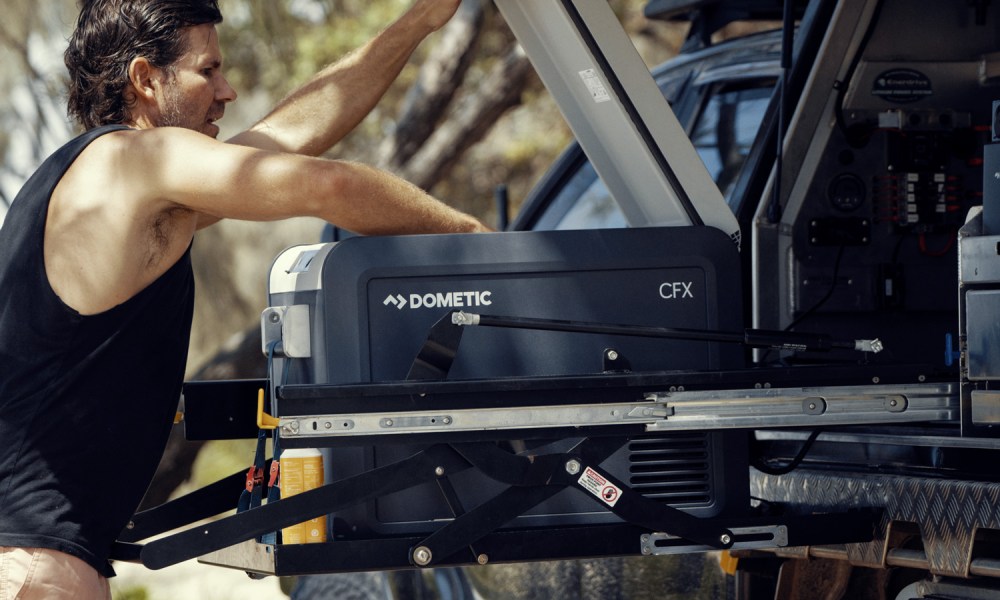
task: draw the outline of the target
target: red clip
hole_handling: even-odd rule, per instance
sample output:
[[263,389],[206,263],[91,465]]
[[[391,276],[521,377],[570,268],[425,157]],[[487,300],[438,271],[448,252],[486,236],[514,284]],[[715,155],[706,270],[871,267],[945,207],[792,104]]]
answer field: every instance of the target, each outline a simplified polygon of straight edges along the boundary
[[252,492],[255,488],[260,486],[263,482],[263,469],[253,466],[247,472],[245,488],[248,492]]
[[278,480],[280,469],[280,462],[277,460],[272,460],[270,468],[270,476],[268,484],[268,487],[271,488],[275,487]]

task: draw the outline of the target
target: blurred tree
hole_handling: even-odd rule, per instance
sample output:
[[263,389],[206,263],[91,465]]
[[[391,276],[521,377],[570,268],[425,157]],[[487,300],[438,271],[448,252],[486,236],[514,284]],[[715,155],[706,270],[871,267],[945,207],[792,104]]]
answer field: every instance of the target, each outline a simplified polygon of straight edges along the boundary
[[4,18],[0,24],[0,88],[5,91],[0,97],[0,222],[21,184],[47,155],[71,137],[73,129],[65,115],[64,92],[65,70],[62,64],[61,50],[52,51],[65,43],[65,23],[72,23],[75,12],[72,0],[55,0],[41,4],[30,0],[9,0],[5,3]]

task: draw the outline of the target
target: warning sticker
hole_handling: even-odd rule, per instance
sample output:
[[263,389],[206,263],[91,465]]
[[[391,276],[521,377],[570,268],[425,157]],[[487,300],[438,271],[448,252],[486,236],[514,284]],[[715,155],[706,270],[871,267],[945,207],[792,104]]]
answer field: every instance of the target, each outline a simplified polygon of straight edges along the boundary
[[595,69],[587,69],[579,72],[579,74],[595,102],[600,103],[610,101],[611,98],[605,86],[598,76]]
[[578,484],[599,498],[609,506],[613,508],[621,496],[622,490],[616,486],[588,466],[579,479]]

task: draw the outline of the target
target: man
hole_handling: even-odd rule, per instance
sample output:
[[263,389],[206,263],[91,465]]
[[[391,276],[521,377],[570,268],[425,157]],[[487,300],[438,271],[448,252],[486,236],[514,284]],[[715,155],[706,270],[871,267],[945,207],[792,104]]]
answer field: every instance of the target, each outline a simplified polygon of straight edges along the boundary
[[137,506],[162,453],[182,383],[191,320],[193,288],[189,251],[195,231],[224,218],[270,220],[299,215],[316,216],[366,234],[483,231],[482,223],[450,208],[396,177],[359,164],[314,158],[344,136],[370,111],[420,42],[454,15],[459,0],[417,0],[405,15],[362,48],[314,77],[254,126],[225,143],[214,140],[226,105],[237,97],[223,75],[216,25],[222,19],[215,0],[85,0],[65,57],[71,80],[69,109],[89,130],[49,158],[14,200],[0,234],[0,436],[6,448],[0,478],[0,597],[107,598],[111,545]]

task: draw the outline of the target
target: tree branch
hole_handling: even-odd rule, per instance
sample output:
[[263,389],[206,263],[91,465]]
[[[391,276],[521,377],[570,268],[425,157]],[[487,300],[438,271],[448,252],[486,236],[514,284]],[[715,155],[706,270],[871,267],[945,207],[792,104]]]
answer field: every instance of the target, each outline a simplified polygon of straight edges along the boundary
[[384,139],[378,150],[378,162],[381,167],[398,172],[420,148],[431,135],[454,96],[474,58],[476,43],[483,26],[484,16],[484,0],[463,0],[458,12],[442,30],[442,37],[422,65],[417,80],[407,93],[402,110],[392,134]]
[[468,97],[446,122],[440,126],[400,172],[401,176],[425,189],[429,189],[446,175],[467,149],[483,138],[501,116],[509,109],[520,104],[522,94],[533,71],[530,63],[520,46],[515,45],[502,60],[497,63],[476,89],[476,93]]

